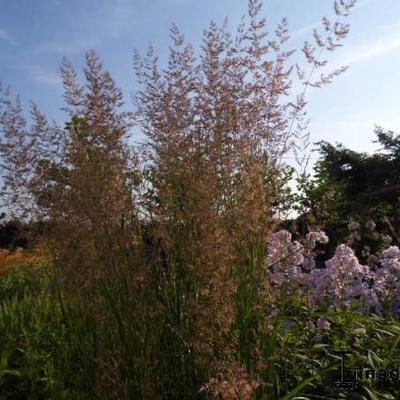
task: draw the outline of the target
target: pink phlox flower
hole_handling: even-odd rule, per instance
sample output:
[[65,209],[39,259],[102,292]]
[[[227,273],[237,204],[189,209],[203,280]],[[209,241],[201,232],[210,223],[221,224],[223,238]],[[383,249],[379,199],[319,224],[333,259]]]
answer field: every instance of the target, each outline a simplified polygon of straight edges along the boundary
[[322,330],[327,331],[329,331],[331,327],[331,323],[325,318],[324,317],[320,317],[317,322],[317,327]]
[[315,247],[316,243],[327,244],[329,241],[329,239],[325,232],[320,230],[310,231],[306,236],[306,240],[314,245],[313,247]]

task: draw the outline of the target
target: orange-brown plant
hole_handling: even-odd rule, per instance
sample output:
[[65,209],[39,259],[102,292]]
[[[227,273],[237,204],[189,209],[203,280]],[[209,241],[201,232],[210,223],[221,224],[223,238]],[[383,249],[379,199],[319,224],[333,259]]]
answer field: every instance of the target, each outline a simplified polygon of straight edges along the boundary
[[[302,48],[306,62],[312,66],[308,75],[300,66],[291,61],[294,51],[287,47],[289,37],[286,18],[278,25],[273,39],[266,30],[266,20],[261,17],[261,1],[250,0],[248,13],[233,36],[224,24],[221,28],[212,22],[204,32],[201,54],[197,60],[192,47],[174,25],[171,30],[172,44],[167,69],[162,70],[151,46],[146,57],[135,54],[136,77],[143,88],[135,96],[137,108],[136,118],[148,138],[145,154],[150,184],[143,197],[153,229],[153,235],[159,245],[159,284],[166,315],[170,315],[177,338],[181,340],[183,354],[198,357],[197,362],[214,376],[238,358],[259,378],[261,373],[254,367],[264,355],[261,342],[270,324],[263,323],[269,292],[264,275],[265,244],[276,223],[276,205],[280,200],[281,179],[280,168],[282,156],[305,128],[306,89],[310,86],[320,87],[328,83],[345,69],[316,75],[316,71],[326,68],[328,62],[321,58],[323,50],[334,51],[349,32],[349,26],[342,22],[356,1],[338,1],[334,2],[337,20],[334,24],[323,18],[324,35],[314,30],[314,45],[306,42]],[[291,90],[296,76],[305,87],[297,95]]]
[[[293,61],[294,50],[290,49],[287,22],[284,18],[271,35],[261,14],[261,0],[249,0],[248,12],[233,35],[225,24],[221,27],[212,22],[204,32],[201,51],[198,57],[175,25],[171,28],[172,45],[166,69],[161,68],[152,47],[144,58],[135,53],[135,69],[140,88],[135,94],[135,121],[148,139],[141,149],[142,186],[137,187],[137,166],[127,143],[132,116],[122,111],[123,96],[93,50],[86,53],[85,84],[80,83],[72,66],[65,60],[61,68],[68,121],[65,130],[48,121],[36,105],[32,105],[33,126],[28,127],[18,100],[14,103],[7,89],[2,91],[0,120],[3,136],[0,145],[4,185],[2,196],[5,206],[23,218],[44,219],[48,225],[48,243],[55,264],[62,267],[64,282],[91,294],[89,312],[99,328],[97,353],[100,375],[95,385],[99,396],[157,398],[167,393],[170,398],[195,398],[201,388],[211,397],[251,399],[257,391],[264,399],[268,380],[269,357],[268,338],[272,327],[266,311],[272,293],[266,279],[265,260],[266,244],[277,222],[285,182],[281,171],[282,157],[305,130],[306,93],[307,87],[322,87],[344,69],[326,72],[327,62],[322,57],[324,50],[334,51],[348,34],[349,26],[343,22],[356,0],[334,0],[337,22],[323,18],[323,33],[314,32],[313,44],[306,42],[302,49],[309,72]],[[304,86],[299,93],[293,92],[295,78]]]
[[[140,302],[137,280],[143,277],[139,262],[133,262],[139,249],[137,216],[133,200],[133,179],[135,172],[134,157],[127,143],[130,125],[130,115],[120,110],[123,104],[122,93],[93,51],[88,51],[86,55],[85,84],[80,83],[74,70],[68,61],[64,60],[61,69],[65,92],[66,110],[69,119],[64,129],[49,123],[36,105],[32,105],[33,125],[29,128],[23,117],[19,102],[14,103],[8,92],[4,93],[1,122],[4,136],[1,146],[5,188],[2,196],[8,212],[27,220],[43,219],[45,227],[44,240],[50,253],[57,284],[57,299],[64,308],[63,292],[82,315],[95,321],[98,352],[99,383],[104,391],[117,392],[120,397],[121,384],[116,388],[108,372],[108,352],[113,348],[111,357],[117,359],[119,367],[114,373],[123,381],[130,372],[133,354],[126,351],[128,331],[132,326],[122,327],[120,322],[121,306],[134,313],[134,302]],[[126,304],[116,304],[125,296]],[[132,296],[127,299],[129,290]],[[115,349],[112,343],[118,343]]]
[[74,70],[66,59],[61,69],[65,91],[64,95],[67,105],[65,109],[70,120],[64,129],[48,122],[36,105],[32,104],[33,125],[28,129],[18,100],[14,104],[7,90],[3,99],[4,110],[1,121],[4,137],[1,146],[4,171],[4,182],[3,199],[8,212],[15,213],[23,218],[41,218],[47,221],[51,233],[52,249],[57,250],[55,256],[62,261],[65,268],[67,263],[75,270],[73,276],[85,275],[83,271],[92,268],[94,263],[111,267],[112,261],[108,258],[117,252],[115,246],[127,246],[127,239],[131,241],[133,211],[132,191],[130,186],[128,168],[132,167],[132,160],[127,141],[130,126],[129,115],[120,110],[123,104],[122,94],[93,51],[86,53],[85,86],[79,83]]

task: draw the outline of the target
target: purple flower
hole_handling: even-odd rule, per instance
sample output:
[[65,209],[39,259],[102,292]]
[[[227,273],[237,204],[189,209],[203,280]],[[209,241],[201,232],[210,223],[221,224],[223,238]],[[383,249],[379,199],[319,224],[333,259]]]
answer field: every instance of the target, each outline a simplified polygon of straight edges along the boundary
[[[324,232],[316,230],[308,233],[302,243],[292,240],[292,234],[284,229],[273,234],[268,247],[266,262],[268,277],[273,286],[284,290],[288,293],[299,288],[311,298],[313,305],[330,309],[347,309],[355,300],[363,302],[364,311],[373,310],[380,313],[384,310],[389,310],[400,315],[400,248],[392,246],[382,252],[380,259],[381,267],[375,272],[365,265],[361,264],[350,247],[342,244],[337,247],[333,257],[327,261],[324,269],[316,269],[313,250],[317,243],[328,243],[328,238]],[[321,326],[328,327],[329,321],[323,322],[321,319]]]
[[324,317],[320,317],[317,322],[317,327],[322,330],[327,331],[329,331],[331,327],[331,323]]
[[368,267],[360,264],[352,249],[345,245],[341,245],[336,248],[334,256],[326,262],[326,269],[314,270],[311,276],[312,282],[315,289],[313,294],[312,299],[316,305],[328,304],[331,309],[348,307],[355,298],[363,298],[368,294],[369,288],[364,279],[370,275],[370,271]]
[[393,312],[394,315],[399,316],[400,316],[400,305],[399,303],[395,305]]
[[307,234],[306,236],[306,240],[314,244],[314,248],[315,246],[315,244],[318,243],[325,244],[329,242],[329,239],[325,232],[318,230],[314,231],[312,231]]

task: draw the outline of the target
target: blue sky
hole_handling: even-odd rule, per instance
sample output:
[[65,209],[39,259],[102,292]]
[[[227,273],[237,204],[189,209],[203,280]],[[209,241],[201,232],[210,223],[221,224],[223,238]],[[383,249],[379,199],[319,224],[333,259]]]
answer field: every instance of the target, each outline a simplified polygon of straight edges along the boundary
[[[77,68],[81,67],[85,49],[93,48],[98,52],[129,100],[129,95],[135,87],[132,65],[133,49],[144,52],[149,42],[153,43],[162,60],[166,58],[169,44],[169,26],[175,21],[187,38],[198,48],[202,31],[212,19],[221,23],[227,15],[233,29],[247,6],[247,0],[0,0],[1,11],[0,18],[0,80],[26,101],[33,99],[52,118],[62,122],[62,93],[59,75],[59,65],[63,55],[67,56]],[[312,141],[326,140],[340,142],[358,151],[371,151],[376,147],[372,144],[374,124],[400,132],[400,0],[361,0],[351,17],[352,32],[345,45],[332,59],[334,65],[348,64],[351,68],[330,86],[320,91],[309,91],[309,115],[311,119],[310,132]],[[297,43],[308,38],[320,17],[332,15],[332,0],[265,0],[263,12],[272,27],[281,17],[286,16]]]

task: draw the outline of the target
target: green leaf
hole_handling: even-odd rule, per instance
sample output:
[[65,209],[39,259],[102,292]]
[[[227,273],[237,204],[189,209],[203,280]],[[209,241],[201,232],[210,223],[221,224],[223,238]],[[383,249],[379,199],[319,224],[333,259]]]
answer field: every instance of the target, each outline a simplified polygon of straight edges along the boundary
[[368,394],[371,400],[380,400],[369,388],[365,387],[364,388],[364,389]]

